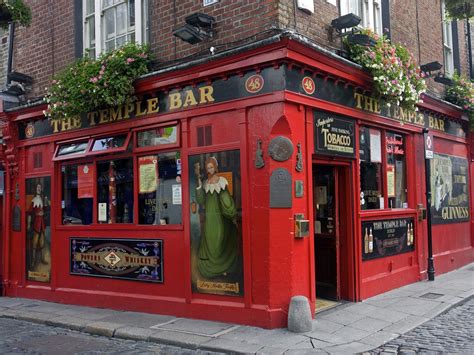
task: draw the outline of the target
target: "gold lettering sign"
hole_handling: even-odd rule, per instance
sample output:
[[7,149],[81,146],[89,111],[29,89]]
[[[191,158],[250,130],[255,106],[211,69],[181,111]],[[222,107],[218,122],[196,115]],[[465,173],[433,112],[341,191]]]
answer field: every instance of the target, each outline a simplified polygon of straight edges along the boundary
[[214,282],[208,281],[197,280],[197,288],[203,290],[221,292],[232,292],[238,294],[239,292],[239,284],[238,282],[234,283]]

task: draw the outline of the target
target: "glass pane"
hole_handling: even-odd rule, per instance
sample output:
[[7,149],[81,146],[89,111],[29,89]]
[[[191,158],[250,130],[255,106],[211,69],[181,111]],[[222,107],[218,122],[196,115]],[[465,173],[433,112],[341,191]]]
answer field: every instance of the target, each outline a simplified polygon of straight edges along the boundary
[[335,191],[334,180],[335,180],[333,167],[321,166],[317,165],[315,169],[314,174],[315,178],[314,182],[315,184],[313,192],[314,196],[313,200],[315,204],[315,233],[318,234],[324,233],[333,235],[335,231],[335,199],[334,195]]
[[404,136],[398,134],[387,132],[386,135],[386,143],[387,165],[386,177],[388,201],[388,208],[407,208],[406,174],[405,153],[406,152]]
[[62,156],[66,155],[73,154],[85,153],[88,143],[89,142],[82,142],[78,143],[68,144],[62,145],[60,146],[58,152],[57,156]]
[[115,26],[114,9],[110,9],[110,10],[105,11],[104,17],[105,25],[105,38],[108,39],[113,38],[115,33]]
[[129,34],[128,38],[129,42],[135,42],[135,32],[133,32]]
[[87,225],[92,223],[93,189],[94,183],[93,164],[83,164],[81,165],[68,165],[62,167],[63,194],[62,197],[62,224],[67,225]]
[[126,4],[122,4],[116,7],[116,33],[117,35],[126,33],[127,29],[127,8]]
[[361,184],[360,198],[361,210],[384,208],[384,203],[382,187],[382,171],[381,148],[381,141],[380,143],[381,132],[377,130],[360,127],[360,186]]
[[102,8],[105,8],[111,6],[113,4],[113,0],[103,0],[102,4]]
[[126,133],[125,135],[96,139],[95,139],[93,144],[92,151],[100,151],[117,148],[123,147],[125,143],[127,137]]
[[127,42],[127,36],[120,36],[122,37],[117,37],[116,40],[116,47],[119,47],[123,45]]
[[138,147],[155,146],[165,144],[177,143],[177,126],[171,126],[169,127],[162,127],[150,130],[138,132],[137,139],[138,140],[137,145]]
[[135,25],[135,2],[134,0],[130,0],[129,3],[129,8],[128,6],[129,12],[129,25],[130,27],[134,27]]
[[107,51],[111,50],[115,48],[115,40],[109,40],[111,41],[107,41],[105,44],[106,51]]
[[172,224],[182,224],[182,197],[181,174],[181,161],[179,152],[171,152],[154,155],[146,156],[138,158],[139,174],[139,224],[146,224],[161,225]]
[[133,223],[133,203],[134,199],[133,184],[133,161],[130,157],[129,159],[123,159],[99,162],[97,165],[97,193],[98,223]]
[[90,15],[94,13],[95,11],[95,4],[94,0],[87,0],[86,3],[86,15]]
[[86,44],[88,47],[92,47],[92,43],[93,45],[95,42],[95,18],[93,17],[91,17],[87,19],[88,43]]

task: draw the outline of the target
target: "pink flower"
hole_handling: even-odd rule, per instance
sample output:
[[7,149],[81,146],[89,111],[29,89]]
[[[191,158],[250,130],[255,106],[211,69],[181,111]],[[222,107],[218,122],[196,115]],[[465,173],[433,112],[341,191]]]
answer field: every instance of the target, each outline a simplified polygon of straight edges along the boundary
[[134,58],[127,58],[126,63],[127,61],[127,64],[133,63],[135,60]]
[[396,80],[392,80],[392,84],[397,85],[398,83],[398,81]]
[[97,77],[94,77],[90,79],[90,82],[95,83],[99,80],[98,79]]

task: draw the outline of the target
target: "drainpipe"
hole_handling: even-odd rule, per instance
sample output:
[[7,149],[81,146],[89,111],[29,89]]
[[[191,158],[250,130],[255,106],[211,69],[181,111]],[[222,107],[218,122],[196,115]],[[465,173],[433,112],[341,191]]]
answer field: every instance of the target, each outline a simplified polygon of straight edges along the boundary
[[[435,277],[435,273],[433,257],[432,235],[431,214],[431,202],[432,200],[431,183],[430,159],[427,158],[425,152],[425,174],[426,196],[427,224],[427,231],[428,253],[428,268],[427,272],[429,281],[434,281]],[[424,131],[424,141],[426,142],[428,135],[429,130],[426,128],[422,131]],[[425,149],[426,152],[426,146]]]
[[9,75],[12,71],[13,51],[14,34],[15,30],[15,22],[11,22],[9,26],[9,41],[8,52],[7,73],[7,85],[9,85],[11,81],[9,78]]

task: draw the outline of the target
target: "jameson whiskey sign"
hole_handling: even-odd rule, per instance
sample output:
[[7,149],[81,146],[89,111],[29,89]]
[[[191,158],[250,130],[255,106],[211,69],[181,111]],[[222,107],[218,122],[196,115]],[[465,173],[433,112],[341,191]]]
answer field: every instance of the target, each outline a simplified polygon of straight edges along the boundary
[[469,221],[469,201],[468,196],[469,192],[468,161],[462,158],[451,156],[438,154],[434,154],[434,158],[431,161],[431,190],[432,194],[431,207],[431,216],[433,224],[443,224]]
[[362,247],[363,245],[362,256],[362,260],[368,260],[409,252],[414,251],[415,235],[414,222],[414,218],[404,218],[402,219],[379,220],[373,221],[366,221],[362,222]]
[[326,154],[335,155],[354,158],[355,154],[355,136],[354,121],[336,115],[315,111],[314,115],[315,133],[315,152],[321,154]]

